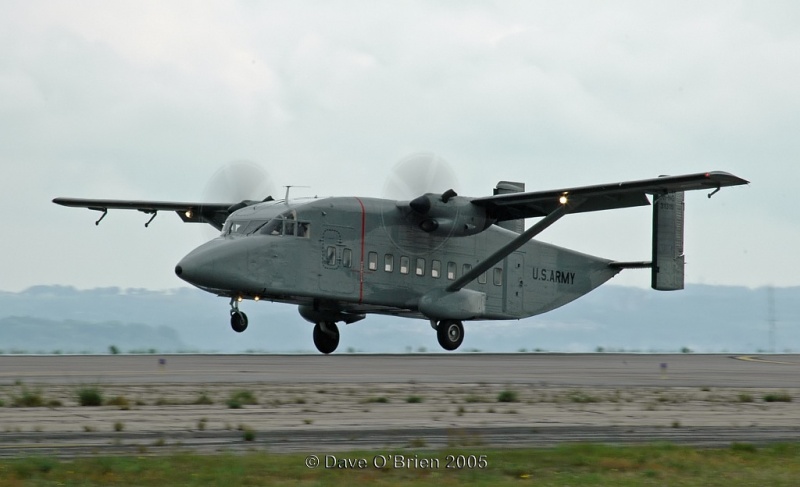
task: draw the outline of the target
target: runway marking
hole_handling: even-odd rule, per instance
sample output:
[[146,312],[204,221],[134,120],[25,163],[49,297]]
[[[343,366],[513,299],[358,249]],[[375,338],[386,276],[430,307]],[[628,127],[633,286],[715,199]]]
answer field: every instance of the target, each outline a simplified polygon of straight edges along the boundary
[[796,362],[790,362],[770,360],[764,359],[760,357],[752,356],[734,356],[733,359],[752,362],[763,363],[768,363],[786,365],[800,365],[800,363]]

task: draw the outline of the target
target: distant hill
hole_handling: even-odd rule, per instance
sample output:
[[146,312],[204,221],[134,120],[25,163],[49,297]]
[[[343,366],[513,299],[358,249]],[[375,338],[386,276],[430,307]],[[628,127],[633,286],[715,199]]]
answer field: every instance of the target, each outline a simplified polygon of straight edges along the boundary
[[[37,286],[18,293],[0,292],[0,351],[61,352],[106,352],[112,344],[123,352],[153,349],[163,352],[195,351],[232,353],[252,350],[276,352],[315,351],[311,338],[312,325],[304,321],[293,306],[262,302],[244,302],[241,307],[249,314],[250,328],[240,335],[229,329],[228,301],[194,289],[184,288],[167,291],[109,288],[82,290],[61,286]],[[679,351],[685,347],[697,352],[764,352],[770,348],[766,289],[721,286],[691,285],[681,292],[660,292],[636,288],[607,285],[556,311],[519,321],[467,323],[463,351],[511,352],[523,349],[574,352],[602,350],[651,351]],[[428,321],[378,316],[370,316],[359,323],[339,326],[343,333],[339,352],[356,351],[374,352],[441,351]],[[800,351],[800,287],[774,289],[778,351]]]

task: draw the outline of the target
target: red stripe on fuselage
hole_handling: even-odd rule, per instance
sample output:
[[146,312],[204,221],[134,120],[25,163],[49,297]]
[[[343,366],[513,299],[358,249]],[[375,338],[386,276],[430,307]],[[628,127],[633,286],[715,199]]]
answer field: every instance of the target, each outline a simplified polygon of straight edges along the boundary
[[365,208],[360,198],[356,198],[361,208],[361,240],[360,238],[361,245],[359,273],[359,304],[361,304],[363,299],[364,270],[365,248],[365,232],[366,228],[365,224],[366,220],[366,215]]

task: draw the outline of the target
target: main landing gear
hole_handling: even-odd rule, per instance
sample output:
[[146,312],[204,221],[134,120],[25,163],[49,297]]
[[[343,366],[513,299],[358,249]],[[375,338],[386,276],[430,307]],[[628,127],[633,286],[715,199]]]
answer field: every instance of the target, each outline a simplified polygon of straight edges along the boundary
[[238,304],[238,300],[231,298],[231,308],[230,312],[231,320],[231,327],[235,332],[240,333],[246,330],[248,325],[248,320],[247,315],[243,312],[239,310]]
[[314,327],[313,332],[313,340],[315,345],[320,352],[324,354],[329,354],[336,350],[340,337],[338,328],[335,322],[317,322]]
[[451,351],[455,350],[460,346],[463,341],[464,335],[464,329],[461,321],[453,320],[440,320],[436,328],[439,344],[446,350]]

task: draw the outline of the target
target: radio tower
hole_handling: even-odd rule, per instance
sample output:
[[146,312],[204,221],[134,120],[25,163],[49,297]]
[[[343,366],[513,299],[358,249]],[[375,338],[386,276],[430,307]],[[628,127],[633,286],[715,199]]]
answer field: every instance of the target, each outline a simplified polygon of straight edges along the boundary
[[776,324],[775,311],[774,290],[773,286],[767,286],[768,310],[769,339],[769,349],[771,353],[776,353],[775,346]]

